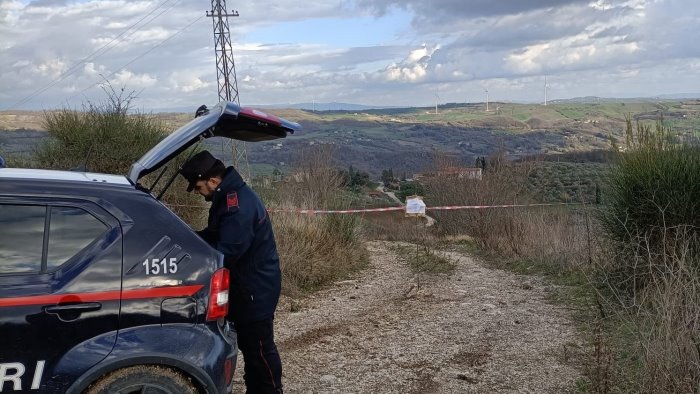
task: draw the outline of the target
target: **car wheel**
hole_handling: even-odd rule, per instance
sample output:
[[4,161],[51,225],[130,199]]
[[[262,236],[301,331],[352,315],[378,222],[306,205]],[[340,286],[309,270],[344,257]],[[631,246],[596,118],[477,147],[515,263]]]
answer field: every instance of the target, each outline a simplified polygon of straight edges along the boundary
[[141,365],[122,369],[111,372],[98,380],[85,391],[86,394],[130,394],[134,393],[153,394],[195,394],[198,392],[193,382],[183,374],[170,368],[152,365]]

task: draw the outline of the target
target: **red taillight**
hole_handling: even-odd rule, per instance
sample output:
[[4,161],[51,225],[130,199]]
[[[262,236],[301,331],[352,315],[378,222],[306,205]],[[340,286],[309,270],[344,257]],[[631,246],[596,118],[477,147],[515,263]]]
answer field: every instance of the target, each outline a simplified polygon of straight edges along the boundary
[[280,126],[282,122],[278,117],[264,112],[256,109],[246,107],[246,108],[240,108],[239,115],[247,116],[252,119],[269,123],[271,123],[277,126]]
[[217,320],[226,316],[228,312],[229,294],[229,287],[230,281],[229,274],[229,270],[225,268],[221,268],[214,273],[211,280],[209,299],[209,305],[207,313],[207,320],[212,321]]
[[233,362],[232,358],[227,358],[225,361],[224,367],[225,379],[226,384],[228,387],[231,383],[233,379],[234,370],[233,367]]

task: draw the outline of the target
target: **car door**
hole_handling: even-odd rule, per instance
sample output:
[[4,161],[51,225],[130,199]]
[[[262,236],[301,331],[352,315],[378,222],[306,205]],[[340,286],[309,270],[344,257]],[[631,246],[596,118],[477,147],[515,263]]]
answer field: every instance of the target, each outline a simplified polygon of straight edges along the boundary
[[0,197],[0,392],[34,390],[44,386],[48,380],[57,380],[50,385],[60,391],[61,384],[65,384],[107,356],[113,347],[117,332],[120,304],[122,247],[120,223],[95,204],[87,201],[8,197]]

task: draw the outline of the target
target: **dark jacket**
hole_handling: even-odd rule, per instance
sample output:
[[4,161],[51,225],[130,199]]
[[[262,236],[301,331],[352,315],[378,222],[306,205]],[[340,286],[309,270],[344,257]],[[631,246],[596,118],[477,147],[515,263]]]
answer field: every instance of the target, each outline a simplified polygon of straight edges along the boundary
[[281,287],[281,274],[278,254],[270,221],[263,203],[257,195],[243,180],[239,174],[233,167],[228,167],[224,175],[222,181],[212,198],[212,204],[210,209],[207,228],[198,233],[225,256],[225,267],[230,270],[229,312],[228,319],[237,322],[259,321],[273,317],[279,298]]

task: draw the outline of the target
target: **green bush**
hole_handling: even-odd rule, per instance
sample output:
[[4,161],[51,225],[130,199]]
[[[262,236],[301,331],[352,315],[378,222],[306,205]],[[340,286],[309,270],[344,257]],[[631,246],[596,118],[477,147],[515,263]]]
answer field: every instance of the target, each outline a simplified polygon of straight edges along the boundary
[[[167,135],[165,126],[155,117],[137,113],[130,113],[130,104],[134,97],[133,93],[125,95],[123,89],[118,92],[106,85],[107,100],[102,104],[89,103],[80,111],[65,109],[44,113],[44,125],[51,138],[37,148],[35,161],[40,168],[68,170],[72,169],[103,173],[126,175],[131,165]],[[195,228],[203,227],[206,217],[206,207],[199,197],[185,192],[186,186],[184,179],[179,176],[162,199],[177,214]],[[141,181],[145,186],[151,186],[157,175],[151,174]],[[165,177],[160,182],[161,189],[165,183]]]
[[400,183],[400,189],[395,194],[399,199],[405,202],[408,196],[419,195],[421,196],[425,194],[425,191],[423,187],[420,183],[404,181]]
[[[639,264],[634,256],[658,256],[662,260],[679,231],[692,237],[700,228],[700,146],[674,144],[670,130],[659,121],[654,130],[650,125],[637,124],[635,130],[629,117],[627,121],[627,150],[619,154],[616,166],[612,170],[606,195],[607,206],[602,212],[601,219],[605,233],[622,251],[613,268],[613,282],[633,290],[643,287],[654,273],[649,264]],[[698,253],[698,244],[690,248],[691,253]],[[628,287],[632,282],[634,289]]]
[[129,115],[108,104],[104,106],[91,105],[84,111],[77,111],[66,109],[45,113],[44,125],[51,135],[50,140],[39,147],[36,153],[40,166],[61,169],[82,168],[94,172],[126,174],[131,164],[167,135],[164,127],[157,118],[139,114]]

